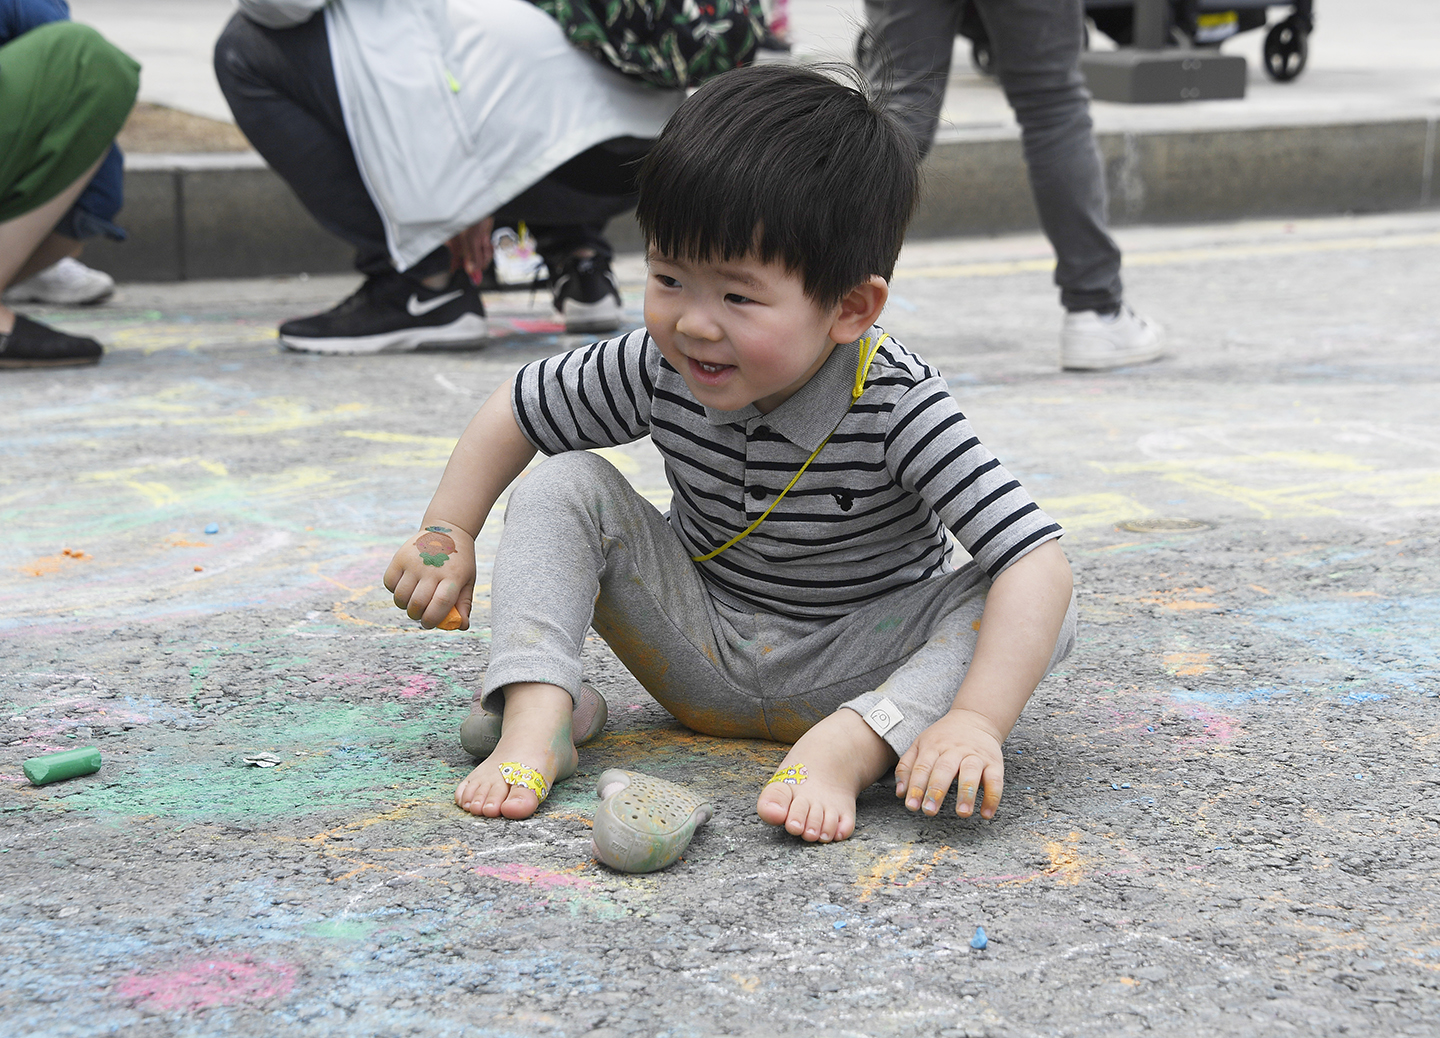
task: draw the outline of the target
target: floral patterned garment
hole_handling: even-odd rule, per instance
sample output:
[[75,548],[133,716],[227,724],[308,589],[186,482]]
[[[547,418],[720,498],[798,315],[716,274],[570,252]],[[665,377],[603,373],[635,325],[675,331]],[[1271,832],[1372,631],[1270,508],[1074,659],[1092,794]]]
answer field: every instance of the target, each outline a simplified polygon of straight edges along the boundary
[[613,67],[657,87],[670,89],[692,87],[720,73],[750,63],[765,28],[759,0],[530,0],[560,23],[571,43]]

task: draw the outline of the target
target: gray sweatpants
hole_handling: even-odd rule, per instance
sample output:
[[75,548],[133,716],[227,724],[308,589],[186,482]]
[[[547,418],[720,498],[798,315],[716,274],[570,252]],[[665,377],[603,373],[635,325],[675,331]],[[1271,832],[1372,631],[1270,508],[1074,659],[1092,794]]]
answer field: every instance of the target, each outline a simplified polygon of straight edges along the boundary
[[[867,717],[898,754],[949,709],[971,658],[990,580],[973,564],[898,590],[837,620],[801,620],[730,608],[716,601],[664,516],[638,493],[610,463],[589,452],[571,452],[546,460],[512,490],[492,576],[491,661],[478,699],[491,711],[503,710],[503,686],[518,682],[546,682],[580,695],[582,645],[591,624],[629,670],[664,708],[689,728],[707,735],[794,741],[818,721],[845,706]],[[1075,610],[1073,599],[1049,665],[1052,669],[1075,645]]]
[[[1088,94],[1079,65],[1084,36],[1082,0],[975,0],[989,37],[997,75],[1022,129],[1022,140],[1032,191],[1043,228],[1057,255],[1055,278],[1066,310],[1111,310],[1122,302],[1121,252],[1107,231],[1107,197],[1101,159],[1093,136]],[[861,49],[863,70],[874,87],[890,87],[886,105],[908,131],[924,156],[931,146],[944,98],[961,10],[960,0],[864,0],[870,37]]]

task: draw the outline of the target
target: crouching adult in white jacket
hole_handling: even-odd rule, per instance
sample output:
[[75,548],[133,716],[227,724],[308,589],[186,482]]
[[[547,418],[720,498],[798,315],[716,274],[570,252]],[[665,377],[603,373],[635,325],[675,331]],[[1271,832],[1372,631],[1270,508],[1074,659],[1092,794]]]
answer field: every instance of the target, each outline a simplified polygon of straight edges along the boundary
[[682,91],[659,90],[622,75],[572,47],[556,21],[522,0],[239,0],[240,10],[216,42],[216,74],[241,130],[323,226],[356,246],[356,266],[367,278],[356,293],[328,312],[282,324],[279,339],[288,348],[323,353],[368,353],[478,344],[487,334],[476,280],[488,257],[490,226],[526,221],[551,272],[555,305],[570,332],[604,332],[618,327],[623,316],[603,224],[633,204],[633,167],[683,97]]

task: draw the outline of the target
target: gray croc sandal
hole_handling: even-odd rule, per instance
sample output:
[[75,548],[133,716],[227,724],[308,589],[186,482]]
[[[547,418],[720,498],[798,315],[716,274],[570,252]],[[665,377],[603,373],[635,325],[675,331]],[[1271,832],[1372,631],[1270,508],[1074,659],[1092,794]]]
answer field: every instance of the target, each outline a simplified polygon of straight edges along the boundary
[[645,873],[660,870],[675,862],[689,845],[696,829],[713,817],[714,808],[674,783],[630,771],[611,769],[600,774],[596,788],[603,801],[596,812],[593,828],[593,844],[596,858],[620,872]]
[[[502,727],[502,714],[485,711],[476,702],[470,714],[460,727],[460,743],[463,749],[472,756],[479,759],[487,758],[493,751],[500,738]],[[575,745],[579,746],[592,739],[600,733],[608,718],[608,706],[602,694],[587,684],[582,684],[580,696],[573,713],[572,730]]]

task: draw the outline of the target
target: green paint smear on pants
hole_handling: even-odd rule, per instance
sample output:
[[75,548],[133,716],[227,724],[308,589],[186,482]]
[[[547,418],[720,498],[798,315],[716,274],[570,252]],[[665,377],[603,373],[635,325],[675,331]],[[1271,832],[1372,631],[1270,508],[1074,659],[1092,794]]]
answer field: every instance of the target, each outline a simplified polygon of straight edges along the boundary
[[[62,801],[66,808],[100,810],[126,815],[159,815],[195,820],[234,820],[298,816],[340,808],[354,810],[420,796],[448,802],[458,776],[455,767],[430,754],[453,739],[457,713],[450,707],[403,708],[393,704],[361,706],[330,702],[232,713],[205,732],[202,740],[183,732],[140,757],[108,764],[101,774],[110,784],[77,791]],[[245,765],[241,758],[251,751],[268,751],[282,758],[283,765],[264,769]]]

